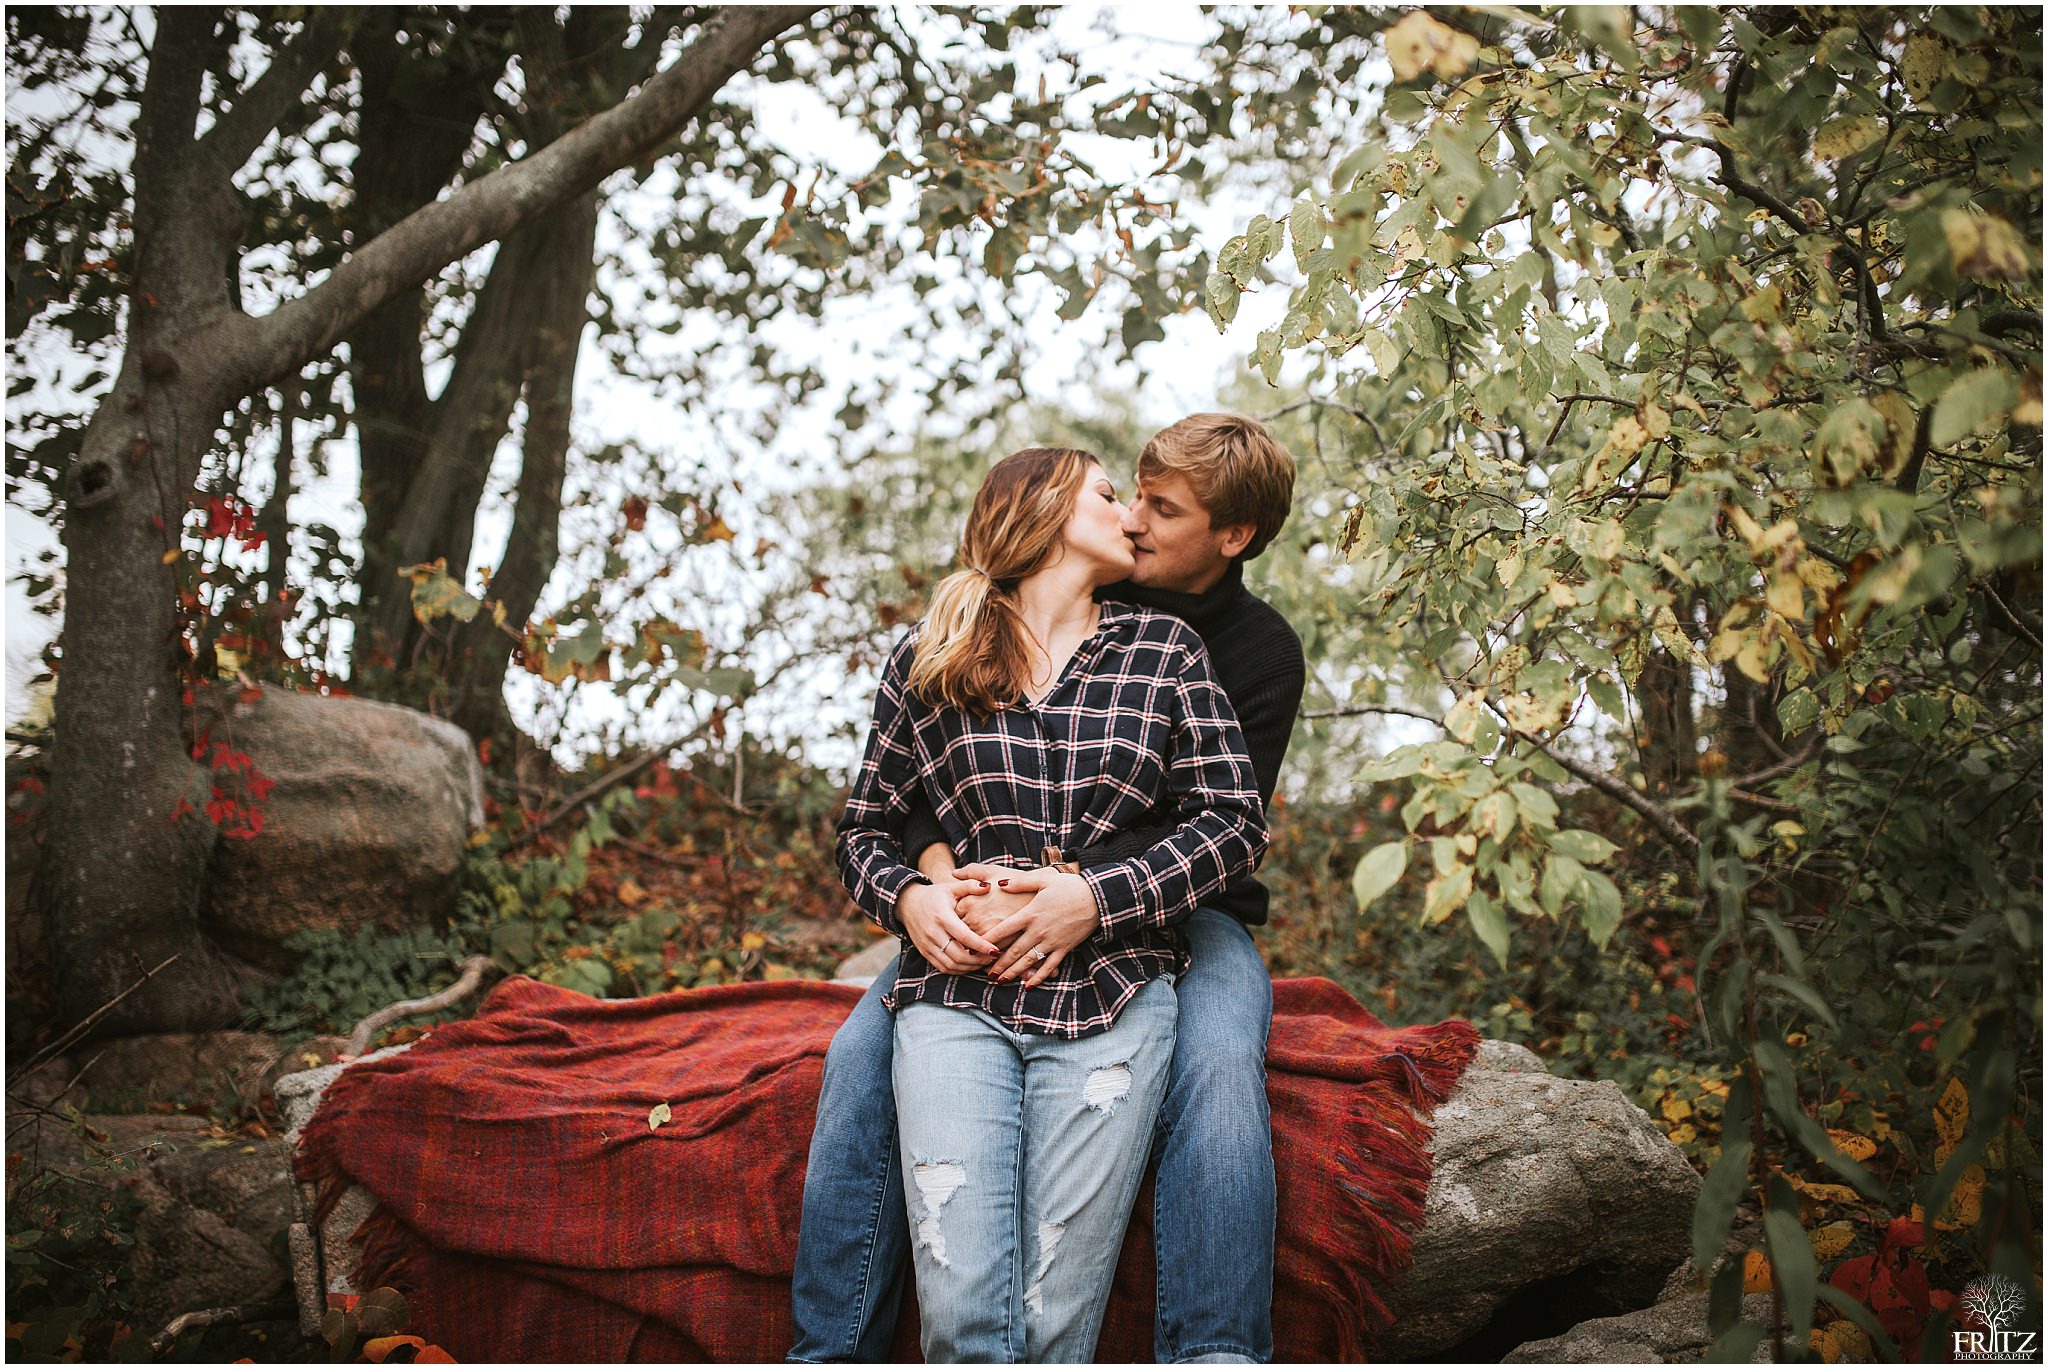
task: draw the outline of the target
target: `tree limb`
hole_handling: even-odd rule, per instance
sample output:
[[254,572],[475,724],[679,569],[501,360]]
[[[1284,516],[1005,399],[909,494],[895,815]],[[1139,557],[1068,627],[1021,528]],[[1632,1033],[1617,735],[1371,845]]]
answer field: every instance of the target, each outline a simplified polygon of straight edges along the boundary
[[187,1330],[223,1325],[236,1325],[288,1317],[296,1311],[296,1304],[287,1300],[266,1303],[219,1307],[183,1313],[174,1318],[150,1340],[151,1353],[161,1355]]
[[308,10],[308,17],[297,35],[279,48],[265,70],[199,140],[201,152],[214,159],[222,174],[231,175],[241,168],[302,97],[309,84],[338,54],[347,28],[345,9],[316,7]]
[[1596,769],[1580,760],[1552,750],[1540,737],[1510,728],[1509,734],[1534,745],[1562,768],[1641,815],[1667,843],[1689,857],[1697,854],[1701,840],[1680,822],[1670,811],[1618,777]]
[[668,68],[647,81],[638,92],[532,156],[503,167],[410,214],[338,266],[322,284],[260,320],[231,318],[222,325],[240,332],[233,344],[245,373],[237,379],[249,389],[269,385],[331,349],[361,319],[389,299],[573,195],[593,187],[612,171],[649,155],[706,106],[728,78],[745,69],[770,39],[814,15],[817,6],[731,7],[717,11],[699,35]]
[[485,972],[497,966],[488,956],[471,956],[462,963],[462,973],[455,983],[438,993],[420,998],[393,1003],[366,1016],[357,1023],[345,1048],[345,1053],[351,1056],[360,1056],[379,1032],[392,1023],[407,1017],[448,1007],[468,996],[477,989]]

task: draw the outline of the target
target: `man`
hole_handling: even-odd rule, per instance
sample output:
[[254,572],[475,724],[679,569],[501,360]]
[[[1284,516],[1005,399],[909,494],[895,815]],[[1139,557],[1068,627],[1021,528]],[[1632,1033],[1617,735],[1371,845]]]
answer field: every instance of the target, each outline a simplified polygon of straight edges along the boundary
[[[1194,912],[1185,924],[1192,965],[1175,989],[1180,1009],[1175,1053],[1159,1120],[1154,1224],[1158,1268],[1155,1357],[1162,1362],[1270,1360],[1275,1199],[1264,1068],[1272,985],[1247,928],[1267,920],[1268,893],[1249,876]],[[1131,580],[1102,594],[1179,615],[1205,640],[1216,674],[1239,718],[1264,802],[1270,803],[1304,684],[1305,665],[1299,639],[1280,614],[1244,588],[1243,563],[1261,553],[1284,524],[1291,502],[1295,463],[1259,423],[1237,414],[1199,414],[1156,433],[1139,457],[1137,495],[1124,521],[1137,561]],[[793,1293],[798,1336],[792,1360],[887,1361],[910,1247],[896,1146],[890,1068],[893,1020],[879,1002],[894,981],[894,965],[884,971],[838,1033],[828,1054],[807,1176]],[[1044,873],[955,866],[935,818],[926,807],[911,814],[905,852],[930,882],[905,887],[897,911],[923,945],[942,946],[940,969],[1018,975],[1037,968],[1022,959],[1037,921],[1095,913],[1050,905],[1070,880],[1040,892]],[[1172,830],[1175,815],[1160,812],[1157,825],[1134,829],[1067,856],[1085,866],[1137,856]]]

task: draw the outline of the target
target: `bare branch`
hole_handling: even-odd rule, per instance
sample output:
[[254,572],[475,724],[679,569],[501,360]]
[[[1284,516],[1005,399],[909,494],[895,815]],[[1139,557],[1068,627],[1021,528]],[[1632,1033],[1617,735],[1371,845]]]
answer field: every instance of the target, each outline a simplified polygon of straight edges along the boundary
[[222,173],[231,175],[240,169],[298,101],[312,81],[338,54],[346,32],[346,9],[314,7],[297,35],[279,48],[266,69],[200,139],[201,152],[214,159]]
[[1553,750],[1541,738],[1525,732],[1510,729],[1510,735],[1534,745],[1562,768],[1641,815],[1666,842],[1687,856],[1696,855],[1701,841],[1673,813],[1617,776],[1599,770],[1585,762]]
[[717,11],[696,40],[665,70],[648,80],[636,94],[577,128],[538,153],[501,168],[408,215],[344,262],[320,286],[262,319],[225,318],[221,325],[240,334],[232,343],[246,372],[235,380],[248,389],[270,385],[331,349],[353,326],[379,306],[482,245],[498,239],[571,196],[591,188],[612,171],[647,156],[706,107],[728,78],[745,69],[775,36],[811,18],[818,6],[730,7]]
[[438,993],[417,999],[393,1003],[366,1016],[356,1024],[344,1052],[351,1056],[360,1056],[379,1032],[392,1023],[407,1017],[448,1007],[468,996],[477,989],[485,972],[497,966],[488,956],[471,956],[462,963],[462,973],[455,983]]

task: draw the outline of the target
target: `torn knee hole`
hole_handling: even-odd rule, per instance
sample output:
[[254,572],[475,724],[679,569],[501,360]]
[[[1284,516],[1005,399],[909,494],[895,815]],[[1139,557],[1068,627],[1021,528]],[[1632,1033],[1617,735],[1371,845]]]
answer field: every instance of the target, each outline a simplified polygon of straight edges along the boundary
[[940,1211],[964,1183],[967,1176],[963,1163],[947,1160],[919,1160],[914,1163],[913,1175],[922,1206],[916,1229],[917,1243],[928,1249],[935,1263],[941,1267],[949,1267],[940,1218]]
[[1132,1090],[1133,1076],[1127,1063],[1096,1068],[1088,1075],[1083,1088],[1083,1102],[1092,1110],[1108,1112]]
[[1038,1259],[1032,1283],[1025,1295],[1026,1305],[1032,1313],[1043,1315],[1043,1282],[1052,1264],[1055,1251],[1064,1233],[1066,1223],[1042,1220],[1037,1225]]

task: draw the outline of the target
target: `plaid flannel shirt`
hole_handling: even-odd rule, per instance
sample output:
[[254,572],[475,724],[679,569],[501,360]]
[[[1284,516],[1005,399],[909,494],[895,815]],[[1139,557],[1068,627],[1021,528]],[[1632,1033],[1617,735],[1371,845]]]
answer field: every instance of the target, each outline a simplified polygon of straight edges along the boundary
[[[905,688],[919,628],[907,632],[887,661],[877,698],[872,731],[838,830],[837,860],[844,884],[867,915],[904,942],[890,1008],[922,1000],[982,1009],[1020,1031],[1076,1038],[1107,1029],[1124,1003],[1152,978],[1185,968],[1185,948],[1176,927],[1205,898],[1255,869],[1267,843],[1262,805],[1244,739],[1199,637],[1178,618],[1126,604],[1104,602],[1097,631],[1080,645],[1050,694],[1040,704],[1015,704],[986,718],[924,701]],[[1101,924],[1042,984],[1030,989],[980,976],[939,974],[914,948],[894,910],[903,888],[924,878],[903,860],[905,818],[921,785],[960,861],[1035,868],[1047,844],[1067,852],[1144,821],[1157,807],[1177,812],[1180,823],[1170,835],[1136,857],[1083,870],[1094,895]]]

